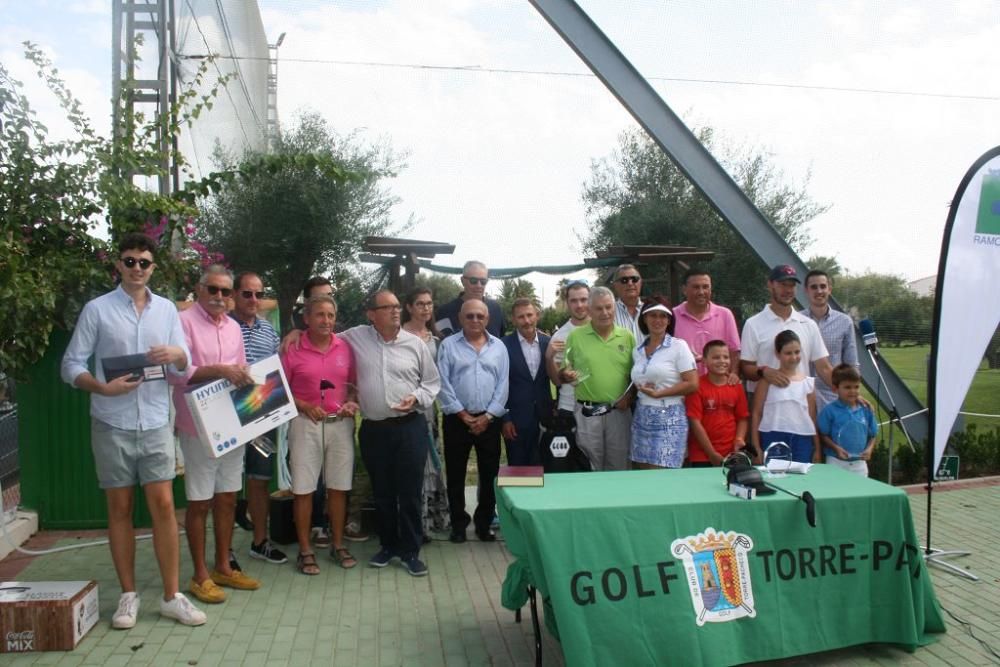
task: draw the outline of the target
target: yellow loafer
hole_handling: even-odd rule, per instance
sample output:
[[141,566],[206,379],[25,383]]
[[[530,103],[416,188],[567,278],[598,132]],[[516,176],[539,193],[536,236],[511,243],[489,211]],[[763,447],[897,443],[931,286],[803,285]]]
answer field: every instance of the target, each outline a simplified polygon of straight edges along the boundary
[[255,590],[259,589],[261,585],[260,581],[250,577],[238,570],[233,570],[231,575],[226,575],[216,571],[212,571],[210,579],[220,586],[224,586],[241,590]]
[[189,583],[189,590],[194,597],[203,602],[212,604],[224,602],[226,599],[226,593],[211,579],[207,579],[200,584],[193,579]]

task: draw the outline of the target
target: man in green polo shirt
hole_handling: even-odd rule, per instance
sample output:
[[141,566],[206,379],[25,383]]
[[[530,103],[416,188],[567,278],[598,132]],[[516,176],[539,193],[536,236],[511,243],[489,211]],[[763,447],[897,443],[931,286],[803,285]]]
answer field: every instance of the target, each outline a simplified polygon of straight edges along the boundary
[[626,329],[615,325],[615,301],[613,293],[605,287],[595,287],[590,294],[589,307],[591,319],[590,323],[574,329],[566,340],[566,366],[561,372],[562,380],[575,384],[577,443],[588,457],[594,470],[624,470],[628,468],[631,420],[630,406],[632,394],[629,380],[635,344],[634,335]]

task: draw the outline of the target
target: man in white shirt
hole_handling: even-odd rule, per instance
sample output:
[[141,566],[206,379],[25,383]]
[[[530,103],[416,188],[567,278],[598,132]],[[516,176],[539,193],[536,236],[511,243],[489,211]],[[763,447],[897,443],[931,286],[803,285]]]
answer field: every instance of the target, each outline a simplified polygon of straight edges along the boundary
[[575,399],[574,385],[561,382],[559,371],[565,360],[565,342],[571,330],[590,322],[589,305],[590,288],[585,281],[579,280],[569,282],[565,288],[564,302],[570,314],[570,319],[559,328],[552,336],[545,355],[546,368],[549,378],[559,388],[557,408],[571,425],[574,421]]
[[745,376],[749,379],[748,392],[753,392],[757,380],[764,379],[778,387],[788,386],[789,380],[778,369],[779,363],[774,341],[777,334],[785,330],[793,330],[799,337],[802,350],[800,366],[803,374],[808,376],[810,362],[814,365],[817,377],[830,385],[832,369],[827,349],[817,325],[812,319],[793,309],[796,287],[800,281],[794,268],[788,265],[776,265],[770,272],[767,284],[771,301],[758,313],[745,321],[741,341],[741,367]]

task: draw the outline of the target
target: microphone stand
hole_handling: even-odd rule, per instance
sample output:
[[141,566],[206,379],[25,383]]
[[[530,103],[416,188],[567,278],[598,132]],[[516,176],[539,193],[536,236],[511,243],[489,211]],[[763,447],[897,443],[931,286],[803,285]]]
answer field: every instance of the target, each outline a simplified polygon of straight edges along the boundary
[[[973,581],[979,581],[979,577],[968,571],[945,560],[946,558],[970,555],[971,551],[951,550],[947,551],[930,547],[931,501],[934,472],[930,470],[931,465],[928,461],[927,502],[927,544],[923,549],[923,556],[925,563],[929,566],[934,566]],[[898,424],[903,432],[911,451],[915,451],[912,441],[902,421],[891,393],[885,381],[878,363],[879,355],[873,352],[871,347],[865,346],[882,386],[886,391],[890,406],[889,449],[887,483],[892,486],[893,434],[892,424]],[[933,456],[933,451],[929,444],[925,455],[929,462]]]
[[872,346],[864,346],[874,367],[881,386],[885,391],[890,406],[889,413],[888,463],[887,482],[891,487],[892,483],[894,440],[894,432],[893,425],[898,425],[902,431],[911,451],[916,452],[912,440],[899,414],[896,403],[890,389],[884,379],[879,363],[880,355],[873,351]]

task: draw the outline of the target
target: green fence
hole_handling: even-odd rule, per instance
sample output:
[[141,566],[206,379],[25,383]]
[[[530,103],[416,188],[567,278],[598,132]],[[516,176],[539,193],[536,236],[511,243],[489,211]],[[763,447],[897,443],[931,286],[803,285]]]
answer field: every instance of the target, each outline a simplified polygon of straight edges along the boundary
[[[44,529],[92,529],[107,527],[107,514],[105,497],[98,485],[90,443],[89,395],[62,382],[59,371],[60,362],[71,335],[57,329],[51,336],[49,349],[43,359],[31,370],[28,381],[18,383],[19,440],[21,505],[38,513],[40,527]],[[134,518],[137,526],[149,527],[151,521],[142,493],[137,488]],[[186,502],[183,492],[183,480],[179,478],[174,481],[175,504],[179,507]]]

